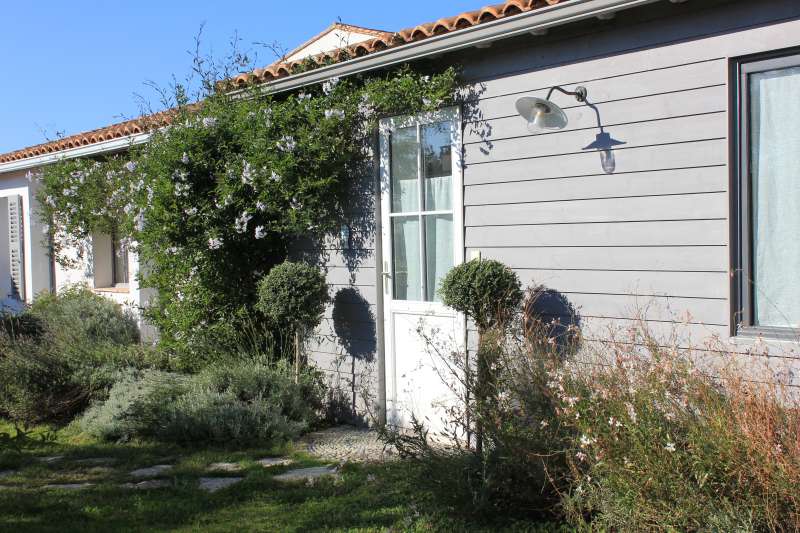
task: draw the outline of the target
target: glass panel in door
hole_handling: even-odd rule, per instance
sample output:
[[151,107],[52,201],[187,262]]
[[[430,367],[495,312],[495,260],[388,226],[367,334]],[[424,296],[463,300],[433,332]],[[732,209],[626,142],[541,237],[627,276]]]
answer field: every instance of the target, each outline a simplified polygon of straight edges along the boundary
[[422,300],[422,282],[420,249],[420,236],[419,219],[417,215],[408,217],[392,217],[391,222],[392,227],[394,300],[408,300],[417,301]]
[[415,212],[419,210],[419,182],[418,157],[417,126],[403,128],[399,128],[392,133],[391,140],[391,212],[398,213]]
[[452,123],[448,122],[428,124],[421,127],[424,194],[424,211],[431,211],[452,210]]

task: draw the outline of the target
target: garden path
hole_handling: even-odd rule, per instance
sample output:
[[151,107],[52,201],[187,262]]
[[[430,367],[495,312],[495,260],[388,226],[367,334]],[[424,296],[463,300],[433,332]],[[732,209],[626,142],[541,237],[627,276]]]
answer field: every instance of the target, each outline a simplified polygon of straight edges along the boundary
[[311,455],[321,459],[342,462],[377,463],[396,459],[396,455],[379,440],[377,432],[369,429],[350,426],[338,426],[324,430],[310,433],[300,440],[298,447]]

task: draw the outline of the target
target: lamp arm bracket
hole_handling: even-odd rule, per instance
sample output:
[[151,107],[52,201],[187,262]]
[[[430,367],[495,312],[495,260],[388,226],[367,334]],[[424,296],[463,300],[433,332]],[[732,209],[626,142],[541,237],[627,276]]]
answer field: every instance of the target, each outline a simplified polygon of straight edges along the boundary
[[570,91],[566,90],[559,86],[554,86],[549,90],[546,99],[550,101],[552,93],[556,90],[562,93],[567,95],[574,96],[578,102],[585,102],[587,97],[587,91],[585,87],[581,86],[577,86],[574,91]]

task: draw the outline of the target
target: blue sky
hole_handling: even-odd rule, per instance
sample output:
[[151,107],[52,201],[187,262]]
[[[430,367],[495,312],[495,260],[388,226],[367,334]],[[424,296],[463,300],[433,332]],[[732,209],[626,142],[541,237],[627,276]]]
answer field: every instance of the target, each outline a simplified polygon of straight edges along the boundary
[[[166,86],[173,74],[183,78],[190,68],[189,50],[201,24],[205,22],[203,44],[217,55],[226,52],[231,37],[236,31],[248,47],[257,42],[277,42],[290,50],[340,18],[342,22],[392,31],[483,6],[480,0],[363,0],[342,2],[311,0],[223,0],[138,0],[134,1],[40,0],[6,2],[3,7],[3,30],[0,34],[0,69],[3,79],[0,91],[0,153],[43,142],[61,132],[67,135],[100,127],[137,115],[139,107],[133,93],[141,93],[155,102],[158,97],[143,84],[149,79]],[[261,63],[268,64],[275,58],[268,50],[254,45]]]

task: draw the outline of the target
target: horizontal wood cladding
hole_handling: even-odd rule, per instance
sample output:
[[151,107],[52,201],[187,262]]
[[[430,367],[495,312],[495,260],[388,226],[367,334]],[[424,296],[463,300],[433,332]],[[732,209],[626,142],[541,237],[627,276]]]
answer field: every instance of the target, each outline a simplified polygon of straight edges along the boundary
[[545,202],[535,202],[470,206],[465,208],[465,223],[466,227],[481,226],[505,226],[607,222],[676,221],[722,219],[727,217],[728,206],[727,194],[722,192],[662,196],[645,196]]
[[725,192],[728,186],[728,172],[725,166],[667,170],[631,173],[616,173],[611,175],[593,176],[584,176],[560,179],[519,181],[465,186],[464,197],[466,206],[536,202],[544,202],[666,195]]
[[[484,164],[469,165],[465,168],[464,179],[465,185],[585,176],[605,176],[598,153],[594,151],[583,151],[584,144],[578,144],[563,149],[565,153],[505,160]],[[727,139],[710,139],[688,142],[657,144],[644,146],[620,147],[613,150],[616,163],[615,173],[641,172],[727,165],[728,155]]]
[[[641,222],[557,223],[526,226],[506,226],[499,229],[495,226],[477,226],[465,228],[466,246],[470,248],[495,247],[559,247],[570,246],[593,247],[688,246],[709,246],[718,247],[727,245],[729,229],[727,220],[721,219],[702,220],[649,221]],[[716,250],[725,255],[725,251]]]
[[[614,152],[620,152],[641,147],[656,147],[661,145],[687,144],[692,142],[727,138],[727,116],[722,112],[715,113],[688,116],[628,124],[605,128],[605,132],[618,142],[623,144],[616,145]],[[534,173],[538,164],[535,159],[583,152],[594,143],[599,130],[596,128],[568,131],[523,137],[516,137],[494,141],[490,149],[486,149],[482,144],[472,144],[465,146],[465,159],[468,172],[472,167],[497,161],[528,159]],[[588,149],[589,153],[596,155],[596,149]]]
[[[596,110],[583,106],[577,106],[568,101],[564,103],[564,109],[569,121],[563,132],[598,128],[598,117],[605,128],[634,123],[721,112],[726,110],[727,87],[719,83],[719,75],[715,79],[717,85],[661,93],[611,101],[602,103],[590,97],[589,101],[596,106]],[[494,100],[492,107],[496,112],[497,118],[490,118],[488,109],[479,109],[477,117],[465,124],[464,142],[468,145],[485,143],[504,139],[531,136],[526,123],[514,110],[515,101],[522,96],[546,96],[546,90],[532,93],[516,94]]]
[[[707,272],[728,273],[728,262],[725,256],[726,246],[576,246],[572,247],[486,247],[479,248],[483,257],[498,260],[515,269],[536,271],[541,270],[583,271],[664,272]],[[467,252],[468,258],[474,249],[469,248]]]
[[[636,115],[625,116],[619,113],[630,106],[644,114],[655,114],[651,119],[704,112],[720,105],[709,100],[725,83],[727,68],[726,62],[720,58],[696,63],[678,63],[668,68],[628,72],[617,76],[577,82],[588,90],[588,102],[597,106],[603,120],[610,123],[631,121]],[[469,123],[488,121],[513,116],[514,104],[520,96],[536,96],[544,98],[552,85],[525,80],[523,85],[505,87],[508,92],[488,97],[482,94],[480,99],[468,104],[466,119]],[[588,127],[596,116],[593,110],[577,103],[573,97],[555,93],[552,99],[566,110],[571,123],[570,128]],[[558,81],[568,87],[574,84],[566,81]],[[567,80],[559,72],[557,80]],[[475,142],[474,137],[470,136],[464,141]],[[689,102],[692,96],[697,101]]]

